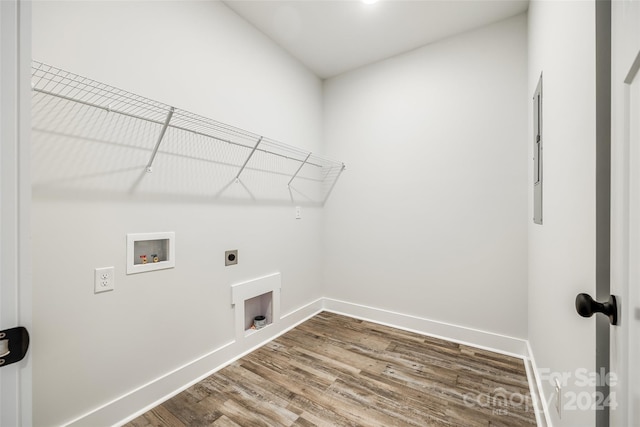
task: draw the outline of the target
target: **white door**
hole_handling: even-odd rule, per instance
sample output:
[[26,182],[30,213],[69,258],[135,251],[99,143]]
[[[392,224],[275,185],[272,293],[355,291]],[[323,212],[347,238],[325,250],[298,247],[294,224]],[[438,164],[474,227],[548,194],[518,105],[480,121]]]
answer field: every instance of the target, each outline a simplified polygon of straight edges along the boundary
[[[30,178],[28,168],[29,163],[30,101],[30,3],[18,0],[0,0],[0,331],[22,326],[28,329],[31,325],[31,304],[29,232]],[[0,332],[0,403],[0,426],[28,426],[32,424],[31,407],[31,366],[29,353],[20,361],[12,364],[6,363],[15,357],[15,340],[12,335]]]
[[640,426],[640,71],[640,0],[617,0],[612,2],[612,212],[611,293],[618,297],[620,312],[620,324],[611,328],[611,397],[610,426]]

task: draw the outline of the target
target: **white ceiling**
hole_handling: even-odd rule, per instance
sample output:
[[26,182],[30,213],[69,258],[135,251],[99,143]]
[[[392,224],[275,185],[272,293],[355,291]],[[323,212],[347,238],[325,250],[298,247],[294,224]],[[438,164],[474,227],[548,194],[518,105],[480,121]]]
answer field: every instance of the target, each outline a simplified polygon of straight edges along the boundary
[[473,29],[517,15],[527,10],[529,0],[381,0],[369,6],[358,0],[225,0],[225,4],[285,49],[321,78],[329,78],[350,70],[406,52],[446,37]]

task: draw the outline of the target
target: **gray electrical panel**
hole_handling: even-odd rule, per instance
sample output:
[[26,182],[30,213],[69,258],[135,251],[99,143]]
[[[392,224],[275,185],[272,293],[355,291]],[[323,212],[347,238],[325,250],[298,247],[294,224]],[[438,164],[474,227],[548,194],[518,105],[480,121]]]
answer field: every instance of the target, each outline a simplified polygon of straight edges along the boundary
[[542,129],[542,75],[541,75],[533,97],[533,159],[534,163],[533,168],[533,219],[535,224],[542,224],[542,191],[543,187],[542,154],[543,144]]

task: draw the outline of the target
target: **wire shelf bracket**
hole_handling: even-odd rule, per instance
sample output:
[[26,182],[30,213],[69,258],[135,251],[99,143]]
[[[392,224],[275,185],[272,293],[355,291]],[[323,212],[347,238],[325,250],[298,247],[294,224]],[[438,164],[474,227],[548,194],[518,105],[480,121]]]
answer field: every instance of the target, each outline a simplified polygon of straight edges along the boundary
[[244,162],[241,168],[237,174],[235,178],[235,183],[239,182],[239,178],[244,169],[251,158],[254,154],[263,139],[262,135],[258,140],[250,153]]
[[307,162],[309,158],[312,154],[310,151],[309,153],[304,160],[300,165],[294,174],[289,181],[287,185],[289,187],[300,171]]
[[167,115],[166,119],[162,128],[159,136],[148,163],[146,167],[146,172],[150,173],[154,171],[153,170],[152,165],[165,134],[175,110],[175,107],[170,107],[169,113]]

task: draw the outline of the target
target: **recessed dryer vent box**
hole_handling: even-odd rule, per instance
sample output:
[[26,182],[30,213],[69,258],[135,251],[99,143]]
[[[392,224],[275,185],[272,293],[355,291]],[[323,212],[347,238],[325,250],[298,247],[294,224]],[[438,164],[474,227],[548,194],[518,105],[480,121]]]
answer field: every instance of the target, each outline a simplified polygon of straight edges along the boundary
[[236,336],[238,340],[245,338],[259,331],[259,329],[250,329],[256,316],[265,316],[266,320],[267,326],[280,320],[280,303],[281,281],[281,275],[279,272],[244,282],[235,284],[231,286],[232,304],[235,308]]
[[175,232],[160,232],[158,233],[143,233],[127,234],[127,274],[132,274],[175,267]]

